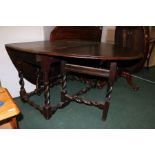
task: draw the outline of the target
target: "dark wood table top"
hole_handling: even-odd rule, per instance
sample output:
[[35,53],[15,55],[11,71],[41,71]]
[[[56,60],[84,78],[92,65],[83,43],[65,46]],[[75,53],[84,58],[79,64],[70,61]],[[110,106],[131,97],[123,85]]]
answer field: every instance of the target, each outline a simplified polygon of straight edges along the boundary
[[44,41],[30,42],[18,43],[6,44],[5,46],[6,48],[22,52],[26,52],[39,55],[43,55],[59,57],[76,58],[90,59],[107,60],[113,61],[118,60],[133,60],[142,58],[143,56],[141,51],[136,51],[125,48],[123,48],[117,47],[111,44],[96,42],[85,41],[75,40],[62,40],[60,41]]

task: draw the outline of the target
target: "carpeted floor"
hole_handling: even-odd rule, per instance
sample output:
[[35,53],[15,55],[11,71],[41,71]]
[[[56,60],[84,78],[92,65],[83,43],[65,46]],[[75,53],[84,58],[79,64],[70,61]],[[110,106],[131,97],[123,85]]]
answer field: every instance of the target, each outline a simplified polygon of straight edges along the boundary
[[[115,84],[113,90],[111,102],[107,119],[106,121],[102,121],[101,118],[102,111],[95,107],[78,104],[74,102],[70,103],[68,106],[63,109],[59,110],[54,114],[50,120],[46,120],[40,113],[27,104],[22,103],[19,98],[14,98],[20,108],[22,115],[18,117],[19,123],[20,128],[25,129],[150,129],[155,128],[155,83],[151,83],[144,81],[140,79],[134,78],[135,83],[141,88],[138,92],[133,91],[128,85],[124,79],[119,78]],[[97,100],[103,100],[104,98],[105,91],[101,90],[92,90],[87,94],[83,96],[96,99]],[[155,81],[155,68],[151,68],[149,72],[145,69],[135,75],[138,76],[143,77],[150,80]],[[55,87],[51,89],[51,98],[53,103],[57,103],[59,100],[60,85]],[[68,87],[69,91],[73,93],[77,89],[82,88],[83,84],[76,82],[69,82]],[[42,100],[37,96],[33,98],[40,104],[42,103]]]

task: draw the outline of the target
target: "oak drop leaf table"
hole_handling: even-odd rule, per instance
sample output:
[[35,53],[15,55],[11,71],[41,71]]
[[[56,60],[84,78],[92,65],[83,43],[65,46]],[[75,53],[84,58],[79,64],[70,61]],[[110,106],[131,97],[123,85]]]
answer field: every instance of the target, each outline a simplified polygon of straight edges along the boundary
[[[110,44],[105,43],[85,41],[75,40],[63,40],[59,41],[39,41],[35,42],[15,43],[5,45],[7,51],[11,59],[18,71],[20,80],[19,82],[21,87],[20,90],[20,96],[23,102],[26,102],[42,113],[47,120],[55,113],[57,109],[60,109],[72,101],[79,103],[83,103],[87,105],[95,106],[103,110],[102,119],[105,120],[107,116],[110,101],[112,92],[112,88],[117,76],[118,70],[117,63],[121,62],[137,60],[143,57],[140,52],[131,50],[130,49],[118,47]],[[107,89],[104,102],[99,102],[86,99],[79,97],[82,94],[88,92],[91,88],[102,87],[101,84],[96,81],[92,80],[87,80],[81,79],[77,76],[70,78],[73,79],[77,79],[89,85],[87,87],[79,91],[73,95],[68,94],[66,86],[67,82],[66,80],[66,76],[68,72],[72,72],[81,74],[85,74],[89,77],[90,76],[101,77],[100,78],[106,79]],[[51,70],[53,63],[58,61],[62,62],[61,63],[61,71],[57,78],[59,82],[57,82],[62,84],[62,89],[60,95],[62,100],[56,105],[52,105],[50,99],[50,86],[54,85],[56,81],[51,81],[50,78],[52,74]],[[36,83],[36,88],[32,93],[27,93],[24,86],[24,78],[27,78],[29,81],[26,70],[30,70],[26,66],[33,66],[34,70],[33,74],[29,75],[30,81],[35,79]],[[42,107],[30,99],[32,95],[39,95],[43,92],[44,94],[44,102]],[[109,64],[105,68],[101,66],[91,66],[87,65],[94,62],[99,62],[99,64],[105,63]],[[92,62],[87,64],[87,62],[85,66],[86,61]],[[84,62],[82,66],[80,62]],[[73,63],[78,62],[80,63]]]

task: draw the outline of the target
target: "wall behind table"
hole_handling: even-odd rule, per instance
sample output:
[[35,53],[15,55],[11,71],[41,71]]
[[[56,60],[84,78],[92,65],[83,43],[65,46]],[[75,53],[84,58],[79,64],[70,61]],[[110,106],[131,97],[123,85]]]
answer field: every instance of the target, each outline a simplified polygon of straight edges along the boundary
[[[44,30],[43,26],[2,26],[0,28],[0,79],[3,87],[6,87],[10,92],[13,97],[15,97],[19,96],[19,88],[20,90],[18,74],[16,69],[10,59],[5,49],[5,44],[9,43],[22,42],[37,41],[44,40],[45,35],[44,34]],[[25,80],[25,82],[26,88],[28,92],[32,91],[34,87],[35,86],[29,83],[29,82]]]
[[102,32],[101,42],[106,42],[107,43],[114,44],[114,40],[115,30],[115,26],[104,26]]

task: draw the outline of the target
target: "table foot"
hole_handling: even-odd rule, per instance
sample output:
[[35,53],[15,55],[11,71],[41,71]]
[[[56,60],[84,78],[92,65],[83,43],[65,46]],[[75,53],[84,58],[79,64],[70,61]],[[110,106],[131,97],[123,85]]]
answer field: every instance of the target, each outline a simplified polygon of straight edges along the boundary
[[126,79],[127,83],[131,86],[134,91],[138,91],[139,89],[139,87],[133,82],[133,78],[132,78],[131,74],[130,74],[126,72],[122,72],[122,75],[121,76]]
[[52,107],[48,105],[45,105],[43,108],[42,113],[43,115],[47,120],[50,119],[53,113],[52,111]]
[[108,112],[110,103],[109,102],[105,102],[102,113],[102,120],[105,121],[107,117]]

